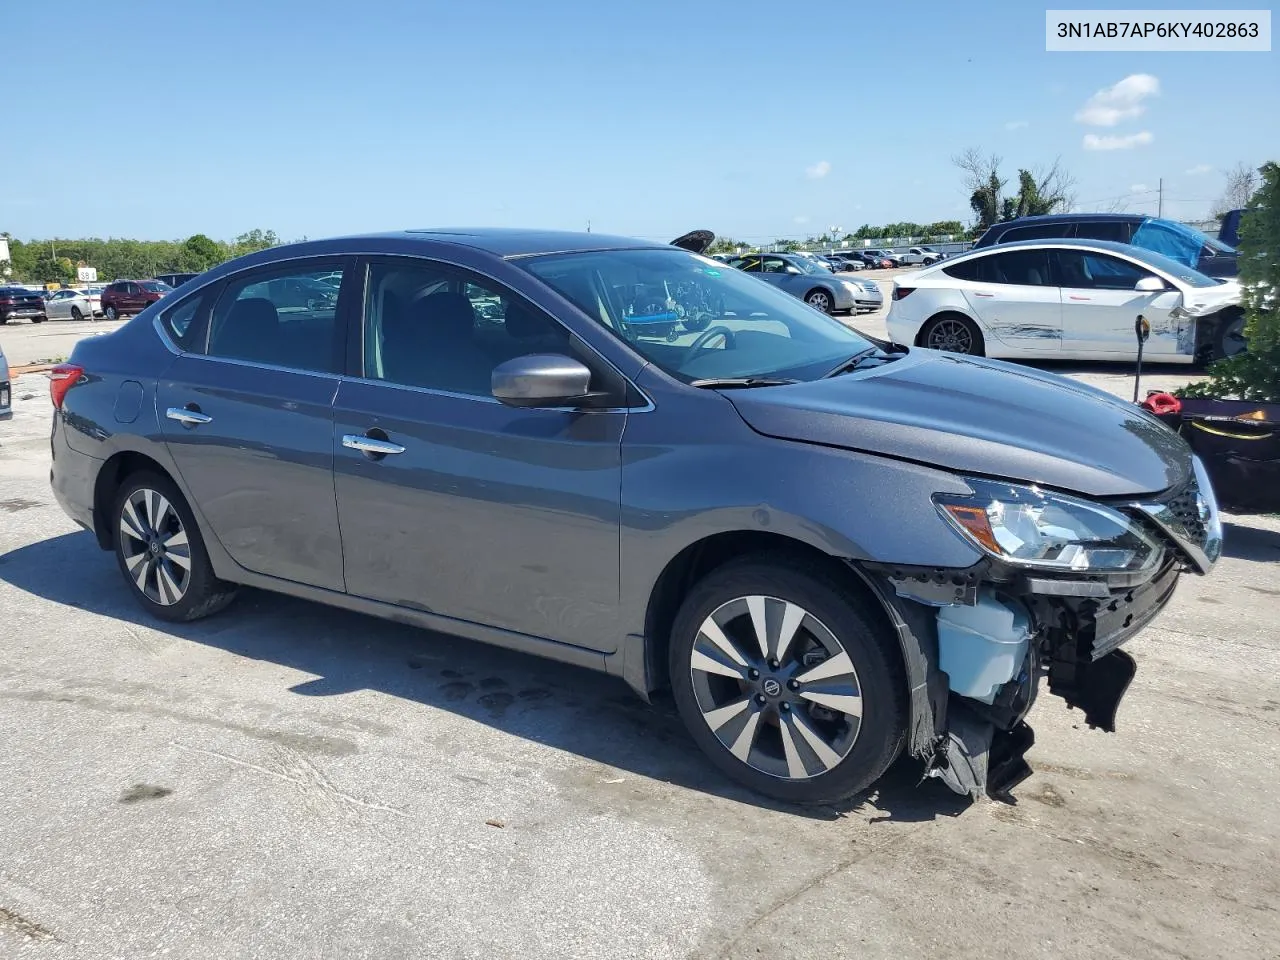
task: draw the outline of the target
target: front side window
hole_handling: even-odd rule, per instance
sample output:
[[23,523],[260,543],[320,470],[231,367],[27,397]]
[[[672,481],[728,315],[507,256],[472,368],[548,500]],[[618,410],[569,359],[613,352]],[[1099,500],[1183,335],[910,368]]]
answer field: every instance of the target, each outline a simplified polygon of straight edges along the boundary
[[417,259],[396,259],[372,263],[366,288],[363,375],[372,379],[477,397],[492,397],[492,370],[504,361],[534,353],[576,354],[568,331],[550,317],[492,282],[481,282],[444,265]]
[[210,356],[250,361],[295,369],[332,373],[340,370],[337,330],[338,289],[317,283],[318,276],[329,274],[332,270],[310,271],[296,266],[268,273],[256,272],[246,277],[231,280],[218,300],[211,319],[208,352]]
[[[1129,221],[1121,220],[1109,220],[1107,221],[1083,221],[1076,224],[1074,237],[1082,239],[1090,239],[1129,244],[1132,225]],[[1060,236],[1072,236],[1065,233]]]
[[1133,291],[1139,280],[1155,275],[1130,262],[1100,253],[1092,253],[1075,250],[1061,250],[1056,252],[1061,280],[1061,286],[1068,288]]
[[160,281],[146,281],[141,284],[142,289],[148,292],[153,292],[164,293],[171,292],[173,288],[169,285]]
[[843,360],[873,344],[860,335],[782,291],[704,257],[674,248],[602,251],[529,257],[520,264],[582,310],[587,316],[665,372],[686,382],[707,378],[772,377],[815,380]]

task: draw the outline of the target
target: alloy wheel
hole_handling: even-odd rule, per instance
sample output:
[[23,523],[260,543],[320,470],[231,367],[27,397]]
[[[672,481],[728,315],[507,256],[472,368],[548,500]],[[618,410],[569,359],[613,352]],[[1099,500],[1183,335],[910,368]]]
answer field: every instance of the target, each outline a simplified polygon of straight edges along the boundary
[[829,312],[830,306],[830,300],[827,294],[821,291],[812,293],[806,300],[812,306],[824,312]]
[[862,689],[850,656],[836,636],[819,620],[796,603],[766,596],[745,596],[722,604],[704,620],[692,647],[690,665],[693,692],[705,722],[723,746],[740,761],[766,775],[789,780],[807,780],[831,771],[847,757],[857,740],[862,721]]
[[192,558],[186,530],[178,513],[168,499],[155,490],[144,487],[133,492],[123,503],[119,520],[119,547],[128,573],[138,590],[148,599],[161,606],[170,606],[179,602],[185,596],[191,581]]
[[116,310],[114,307],[108,306],[105,310],[105,318],[110,321],[116,320],[118,315]]
[[83,321],[83,315],[79,308],[74,305],[71,309],[72,321]]
[[973,353],[973,338],[971,330],[965,322],[958,319],[945,318],[935,322],[929,332],[927,346],[932,349],[963,354]]

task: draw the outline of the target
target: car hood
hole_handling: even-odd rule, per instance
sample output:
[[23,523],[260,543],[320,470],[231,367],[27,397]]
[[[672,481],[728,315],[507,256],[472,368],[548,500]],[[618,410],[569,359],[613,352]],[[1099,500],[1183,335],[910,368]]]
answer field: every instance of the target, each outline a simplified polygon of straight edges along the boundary
[[1200,287],[1188,288],[1183,294],[1183,309],[1193,316],[1201,316],[1216,312],[1227,306],[1240,305],[1242,297],[1242,291],[1238,279],[1228,279],[1211,287]]
[[1183,483],[1191,472],[1190,450],[1182,439],[1140,408],[1091,387],[1050,374],[993,361],[912,348],[910,354],[878,368],[802,384],[725,392],[745,422],[760,434],[907,459],[960,472],[1023,481],[1097,497],[1124,497],[1158,492]]

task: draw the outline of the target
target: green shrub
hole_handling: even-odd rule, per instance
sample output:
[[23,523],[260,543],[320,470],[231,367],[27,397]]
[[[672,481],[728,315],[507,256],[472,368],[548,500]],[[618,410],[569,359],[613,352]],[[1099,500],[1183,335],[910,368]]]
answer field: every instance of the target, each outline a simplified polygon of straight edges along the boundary
[[1273,161],[1261,166],[1262,185],[1250,200],[1240,228],[1240,274],[1246,323],[1247,352],[1212,363],[1207,369],[1207,379],[1179,390],[1180,396],[1280,402],[1280,167]]

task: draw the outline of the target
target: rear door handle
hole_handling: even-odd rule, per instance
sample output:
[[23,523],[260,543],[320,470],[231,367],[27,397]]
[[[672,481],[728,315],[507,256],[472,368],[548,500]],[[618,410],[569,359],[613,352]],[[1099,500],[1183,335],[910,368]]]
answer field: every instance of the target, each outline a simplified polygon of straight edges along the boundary
[[1075,301],[1089,301],[1093,298],[1087,296],[1075,295],[1069,295],[1069,299]]
[[974,295],[977,297],[986,298],[992,298],[995,296],[993,293],[987,292],[975,291]]
[[189,427],[210,423],[213,418],[195,409],[171,407],[166,410],[166,417]]
[[402,445],[389,441],[362,435],[343,435],[341,444],[346,448],[357,450],[367,454],[379,456],[404,453],[406,448]]

